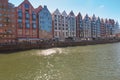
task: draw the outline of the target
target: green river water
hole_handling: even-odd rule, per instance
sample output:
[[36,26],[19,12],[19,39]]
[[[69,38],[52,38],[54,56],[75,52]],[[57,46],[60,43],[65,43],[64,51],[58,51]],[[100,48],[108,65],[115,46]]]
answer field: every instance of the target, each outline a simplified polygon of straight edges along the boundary
[[55,48],[40,50],[35,50],[23,51],[10,54],[0,54],[0,80],[120,80],[120,43],[115,43],[113,44],[107,44],[97,45],[81,46],[73,47],[59,48]]

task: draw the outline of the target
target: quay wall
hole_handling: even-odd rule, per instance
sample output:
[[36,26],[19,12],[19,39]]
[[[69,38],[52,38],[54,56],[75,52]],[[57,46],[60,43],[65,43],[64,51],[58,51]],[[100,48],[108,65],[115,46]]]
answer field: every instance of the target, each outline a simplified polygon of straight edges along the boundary
[[91,45],[102,44],[113,43],[120,42],[120,40],[95,40],[93,41],[81,41],[77,42],[73,41],[67,41],[63,42],[59,41],[45,41],[33,43],[29,42],[25,42],[13,43],[8,43],[10,44],[7,43],[3,45],[4,44],[0,45],[0,53],[9,53],[14,52],[27,50],[34,49],[45,49],[59,47],[65,47],[80,46]]

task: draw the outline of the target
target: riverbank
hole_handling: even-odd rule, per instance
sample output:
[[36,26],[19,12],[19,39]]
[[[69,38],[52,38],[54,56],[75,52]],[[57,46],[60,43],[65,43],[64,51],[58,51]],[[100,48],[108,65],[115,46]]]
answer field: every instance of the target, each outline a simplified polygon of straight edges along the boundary
[[34,49],[45,49],[59,47],[67,47],[78,46],[93,45],[100,44],[104,44],[113,43],[120,42],[120,40],[93,40],[89,41],[76,41],[78,42],[72,41],[67,41],[63,42],[59,41],[41,41],[34,43],[29,42],[27,41],[16,43],[8,43],[0,45],[0,52],[3,53],[9,53],[14,52],[27,50]]

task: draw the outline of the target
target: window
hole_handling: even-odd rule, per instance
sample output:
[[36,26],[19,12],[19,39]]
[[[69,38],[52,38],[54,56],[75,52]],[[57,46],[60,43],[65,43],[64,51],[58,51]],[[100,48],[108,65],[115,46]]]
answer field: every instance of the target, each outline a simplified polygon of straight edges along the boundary
[[57,27],[55,27],[55,30],[57,30]]
[[18,23],[18,28],[22,28],[22,23]]
[[60,26],[59,29],[60,30],[61,30]]
[[32,25],[34,30],[35,28],[36,30],[36,24],[34,23]]
[[18,30],[18,35],[22,35],[22,30]]
[[36,15],[34,11],[32,14],[32,19],[35,20],[36,20]]
[[0,24],[0,27],[2,27],[2,24]]
[[26,20],[26,23],[29,23],[29,20]]
[[18,18],[20,18],[21,20],[22,16],[22,10],[20,8],[18,11]]
[[28,23],[26,23],[26,28],[30,28],[30,24]]
[[22,23],[22,19],[18,19],[18,23]]
[[30,17],[29,12],[27,11],[25,11],[26,17],[26,19],[29,19]]
[[27,8],[29,8],[29,4],[24,4],[25,8],[29,9]]

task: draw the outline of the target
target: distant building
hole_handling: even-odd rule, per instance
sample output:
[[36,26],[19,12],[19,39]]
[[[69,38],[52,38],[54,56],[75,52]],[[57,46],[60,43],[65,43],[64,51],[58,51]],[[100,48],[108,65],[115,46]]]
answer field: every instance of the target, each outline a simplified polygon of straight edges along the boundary
[[100,26],[101,28],[101,22],[99,16],[96,21],[96,27],[97,33],[97,37],[99,40],[101,36],[100,32],[101,34]]
[[52,16],[50,12],[47,7],[48,6],[44,6],[38,13],[38,19],[39,33],[39,38],[46,39],[51,39],[53,37],[52,34]]
[[104,25],[105,29],[105,37],[108,38],[109,38],[110,32],[110,25],[108,20],[106,18],[105,21],[105,27]]
[[116,34],[120,33],[120,27],[118,22],[115,22],[114,27],[114,33],[112,34]]
[[75,38],[76,38],[76,17],[73,12],[74,11],[71,11],[68,16],[68,37]]
[[95,39],[97,38],[97,31],[96,18],[94,14],[91,19],[91,36],[94,40]]
[[108,30],[109,34],[109,38],[113,38],[114,37],[115,29],[115,21],[112,19],[110,19],[108,20],[109,24],[109,32]]
[[76,37],[80,39],[83,38],[84,38],[84,33],[83,26],[83,22],[81,13],[79,13],[76,17]]
[[56,38],[61,39],[62,35],[61,20],[61,14],[57,8],[52,15],[53,27],[53,32],[54,38]]
[[61,15],[61,22],[62,34],[62,39],[65,40],[63,39],[68,38],[68,16],[66,12],[64,10]]
[[35,10],[31,4],[28,0],[24,0],[17,8],[16,6],[16,14],[17,14],[16,18],[17,18],[16,22],[17,30],[17,34],[16,32],[18,40],[29,40],[33,39],[38,38],[38,33],[37,35],[38,30],[37,23],[36,14]]
[[83,25],[84,35],[84,39],[90,40],[92,36],[91,35],[91,20],[87,14],[86,15],[83,20]]
[[100,38],[105,39],[106,35],[106,31],[104,19],[102,17],[101,22],[100,30],[101,34],[100,32],[101,36],[102,37]]
[[8,2],[8,0],[0,0],[0,43],[9,42],[14,42],[16,38],[15,33],[15,28],[16,30],[15,25],[15,10],[14,5]]

